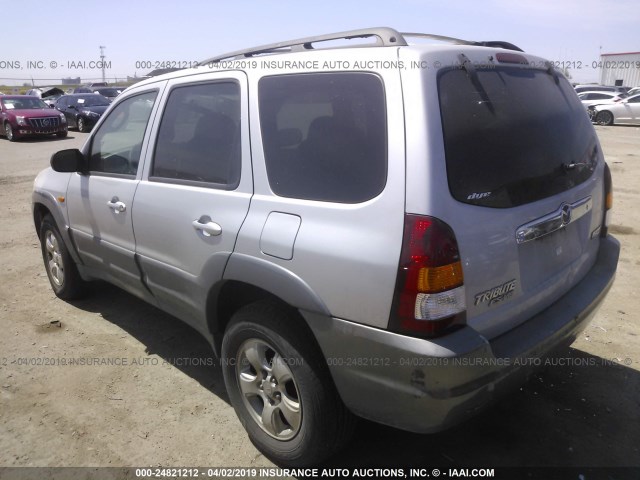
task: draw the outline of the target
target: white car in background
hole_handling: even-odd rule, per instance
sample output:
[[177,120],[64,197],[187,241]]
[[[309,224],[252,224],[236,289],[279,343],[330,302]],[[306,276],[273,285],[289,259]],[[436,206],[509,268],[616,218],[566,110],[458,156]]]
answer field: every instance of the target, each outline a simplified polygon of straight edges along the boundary
[[627,95],[632,96],[638,94],[640,94],[640,86],[636,86],[638,87],[631,88],[627,93]]
[[620,94],[615,92],[589,91],[578,93],[578,97],[581,101],[585,107],[605,103],[616,103],[622,100],[624,94]]
[[589,113],[593,121],[600,125],[627,124],[640,124],[640,93],[626,98],[616,103],[610,103],[594,105],[589,107]]
[[575,85],[574,88],[575,92],[578,94],[585,92],[592,92],[596,91],[601,92],[610,92],[620,94],[626,91],[626,87],[611,86],[607,86],[592,84],[584,84],[580,85]]

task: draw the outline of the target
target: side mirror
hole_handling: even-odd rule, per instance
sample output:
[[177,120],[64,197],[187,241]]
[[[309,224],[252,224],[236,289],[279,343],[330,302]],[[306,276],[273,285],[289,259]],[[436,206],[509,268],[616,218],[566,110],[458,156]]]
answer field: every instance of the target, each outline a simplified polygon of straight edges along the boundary
[[77,149],[66,149],[57,152],[52,155],[50,162],[51,167],[54,171],[63,173],[74,172],[81,172],[85,171],[85,156]]
[[71,109],[76,109],[76,106],[74,105],[69,105],[68,108]]
[[50,105],[49,103],[49,108],[51,108],[51,109],[55,108],[53,103],[51,103]]

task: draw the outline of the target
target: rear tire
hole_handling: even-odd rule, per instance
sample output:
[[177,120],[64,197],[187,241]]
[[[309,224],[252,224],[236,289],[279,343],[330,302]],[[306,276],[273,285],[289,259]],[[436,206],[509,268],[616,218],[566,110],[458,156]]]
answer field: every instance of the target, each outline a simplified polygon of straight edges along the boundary
[[353,431],[355,419],[341,401],[332,380],[324,358],[303,320],[292,310],[272,302],[261,301],[244,307],[234,314],[225,334],[222,347],[223,372],[228,393],[237,415],[255,446],[266,456],[279,465],[294,467],[301,467],[318,464],[347,443]]
[[84,133],[88,131],[86,125],[86,121],[81,117],[80,116],[77,120],[77,125],[78,131]]
[[40,231],[41,248],[46,271],[52,288],[55,294],[60,298],[66,300],[76,299],[82,297],[86,292],[88,283],[81,278],[79,274],[75,263],[71,257],[67,248],[62,238],[55,221],[51,215],[46,215],[42,221]]
[[596,118],[596,122],[598,125],[609,126],[614,124],[614,118],[612,113],[608,111],[602,111],[597,114]]

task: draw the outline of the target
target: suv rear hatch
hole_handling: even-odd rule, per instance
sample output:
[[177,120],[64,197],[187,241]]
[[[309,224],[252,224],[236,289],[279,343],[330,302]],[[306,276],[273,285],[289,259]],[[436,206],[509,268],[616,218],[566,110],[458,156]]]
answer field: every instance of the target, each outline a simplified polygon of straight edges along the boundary
[[520,324],[561,297],[584,276],[596,260],[603,216],[603,177],[604,163],[597,137],[584,108],[566,79],[554,70],[546,68],[543,60],[497,49],[454,47],[438,58],[446,67],[423,75],[423,82],[436,82],[440,125],[435,125],[437,115],[427,97],[431,133],[440,129],[444,149],[434,149],[429,162],[430,186],[426,201],[426,213],[439,217],[452,227],[457,239],[463,268],[468,324],[488,338],[492,338]]

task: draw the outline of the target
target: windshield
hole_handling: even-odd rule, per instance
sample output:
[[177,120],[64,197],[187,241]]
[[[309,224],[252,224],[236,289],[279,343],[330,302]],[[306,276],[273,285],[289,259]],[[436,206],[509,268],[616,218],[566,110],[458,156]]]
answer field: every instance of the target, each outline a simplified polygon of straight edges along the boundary
[[34,97],[28,97],[26,98],[5,98],[1,100],[6,109],[10,110],[29,109],[49,109],[48,105],[44,103],[41,99]]
[[97,94],[88,95],[77,100],[78,107],[87,107],[102,106],[106,106],[110,105],[109,100],[105,97],[101,95]]
[[463,69],[451,69],[442,73],[438,80],[448,179],[452,194],[458,201],[490,207],[507,208],[542,199],[569,189],[585,181],[591,176],[597,156],[596,138],[588,116],[568,82],[562,76],[557,80],[544,70],[496,67],[492,69],[480,69],[472,76]]
[[102,95],[108,97],[113,97],[117,96],[120,92],[120,91],[114,88],[104,88],[97,90],[98,93]]

